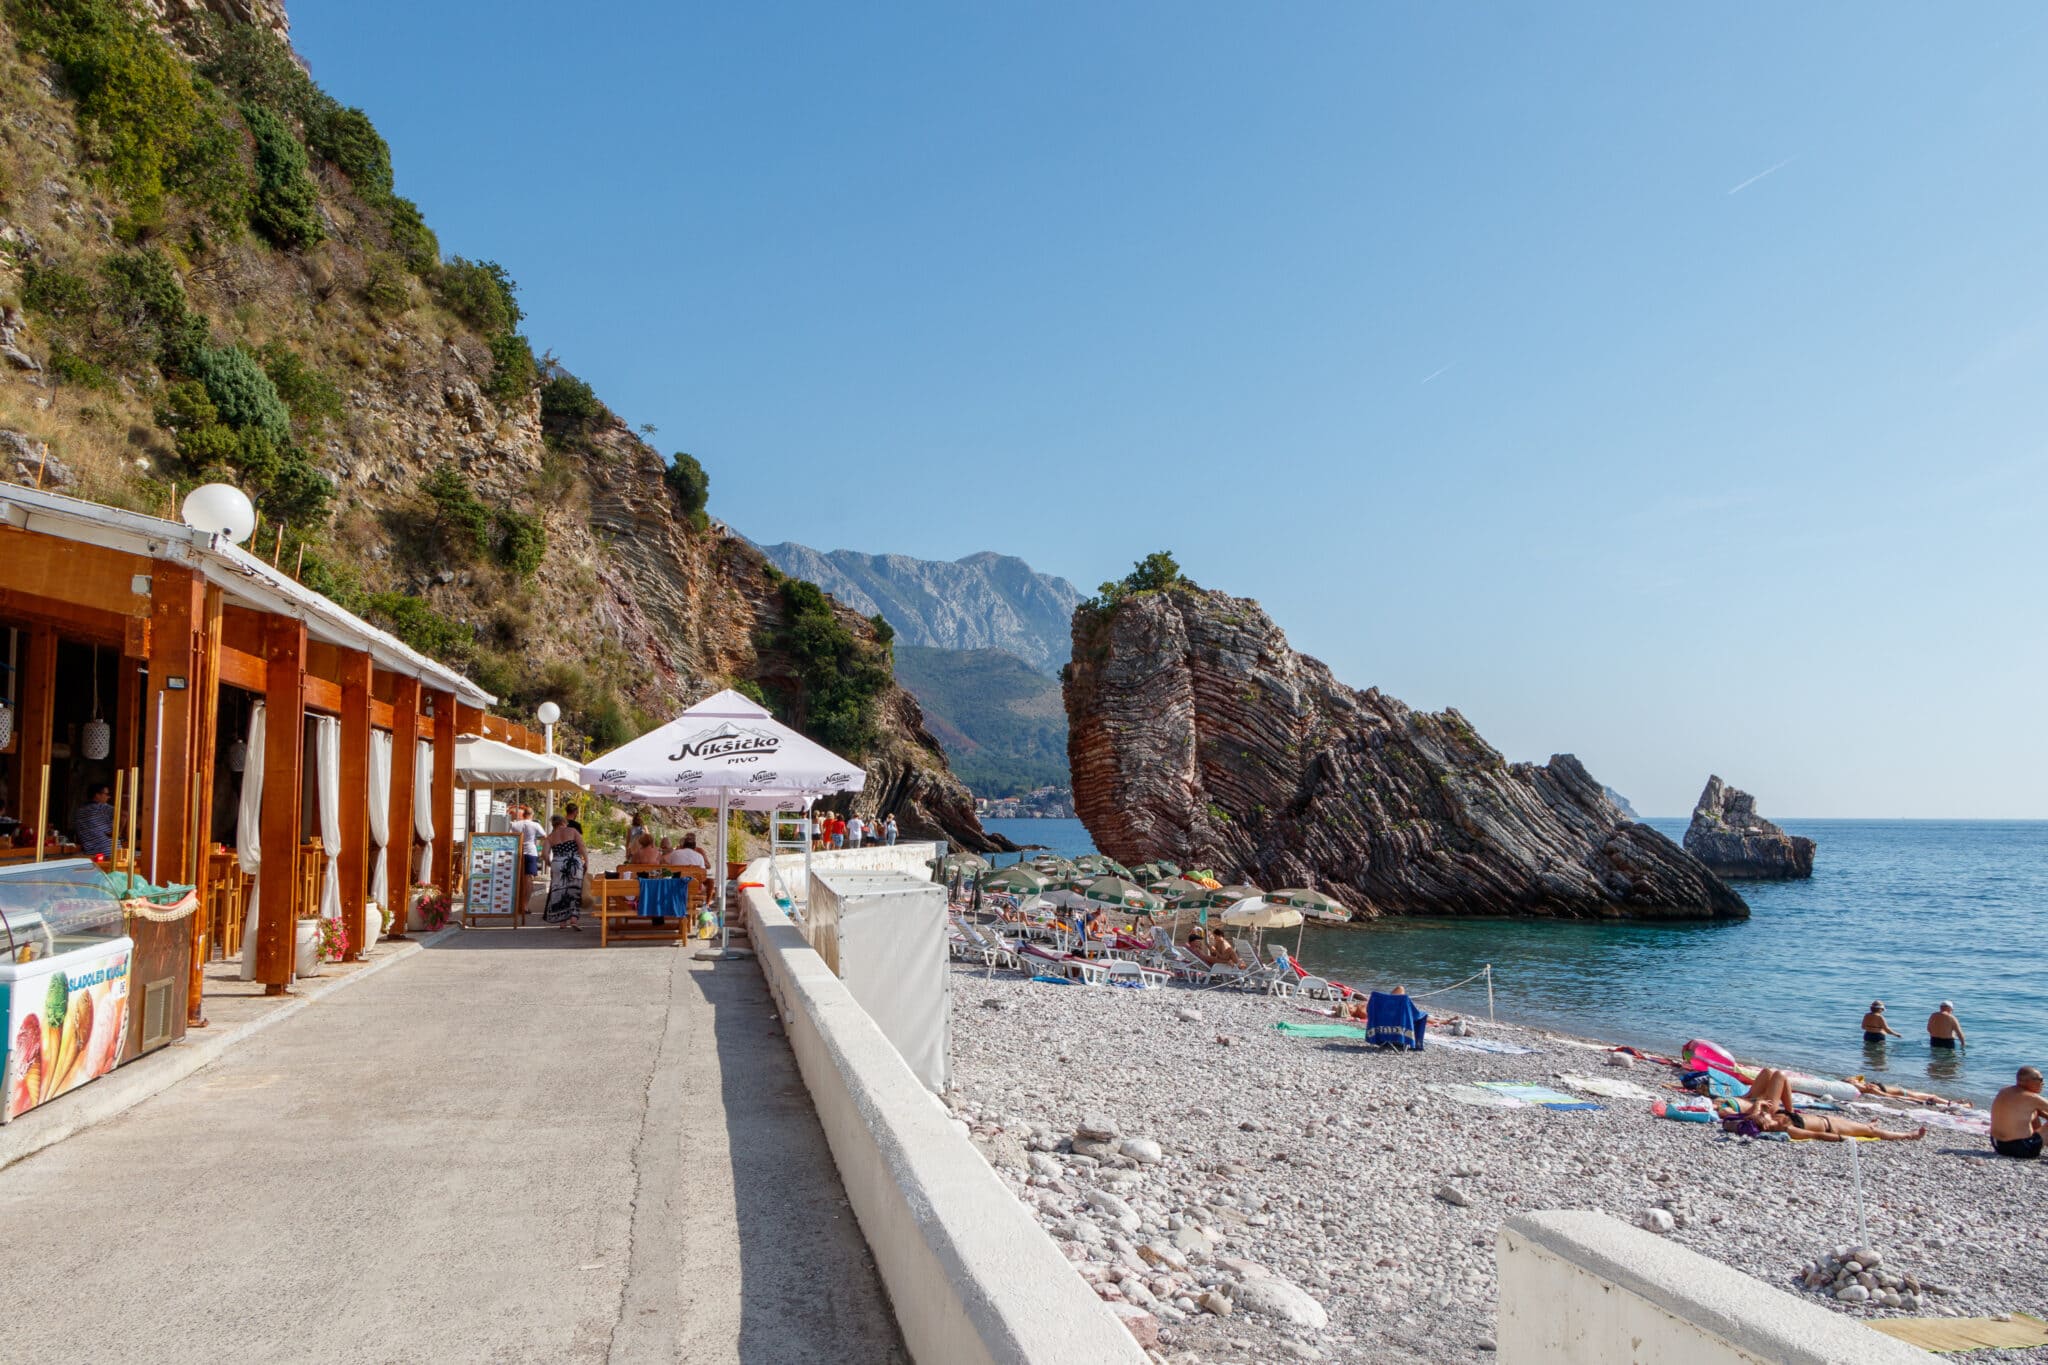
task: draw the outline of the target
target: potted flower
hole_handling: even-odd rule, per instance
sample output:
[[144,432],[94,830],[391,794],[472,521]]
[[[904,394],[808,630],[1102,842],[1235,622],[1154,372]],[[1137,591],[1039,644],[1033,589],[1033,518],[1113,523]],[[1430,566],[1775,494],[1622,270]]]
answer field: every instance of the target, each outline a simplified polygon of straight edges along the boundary
[[415,914],[422,927],[430,932],[438,931],[448,923],[452,909],[452,898],[446,893],[435,888],[422,886],[414,903]]
[[319,927],[318,956],[322,961],[339,962],[345,961],[351,948],[346,926],[340,919],[321,918],[318,922]]

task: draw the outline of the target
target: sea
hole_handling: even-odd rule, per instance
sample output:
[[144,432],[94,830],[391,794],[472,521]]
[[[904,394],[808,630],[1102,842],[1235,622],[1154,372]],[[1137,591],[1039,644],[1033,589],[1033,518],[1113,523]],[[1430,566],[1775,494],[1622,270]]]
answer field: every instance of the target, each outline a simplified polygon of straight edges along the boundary
[[[1715,924],[1580,923],[1543,920],[1401,920],[1300,931],[1300,960],[1311,970],[1360,987],[1404,985],[1412,995],[1434,991],[1437,1011],[1486,1015],[1486,980],[1454,986],[1491,966],[1492,1006],[1499,1017],[1672,1054],[1689,1038],[1709,1038],[1739,1056],[1832,1076],[1862,1073],[1891,1083],[1983,1101],[2027,1063],[2048,1068],[2048,933],[2048,821],[1779,820],[1788,832],[1817,841],[1815,873],[1809,881],[1738,884],[1753,913],[1747,921]],[[1019,844],[1045,844],[1070,857],[1091,850],[1086,830],[1077,819],[987,822]],[[1953,1001],[1969,1042],[1953,1054],[1929,1048],[1924,1021],[1944,999]],[[1859,1020],[1872,1000],[1881,1000],[1902,1038],[1865,1046]],[[1677,841],[1687,822],[1665,818],[1646,822]]]

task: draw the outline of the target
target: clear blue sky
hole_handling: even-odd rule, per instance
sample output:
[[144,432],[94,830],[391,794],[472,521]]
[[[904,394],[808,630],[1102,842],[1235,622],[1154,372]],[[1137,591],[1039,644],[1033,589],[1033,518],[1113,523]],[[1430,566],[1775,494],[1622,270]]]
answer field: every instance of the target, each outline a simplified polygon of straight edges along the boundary
[[448,252],[501,260],[521,282],[531,333],[665,448],[695,452],[713,475],[713,512],[755,538],[947,558],[994,548],[1089,587],[1168,547],[1198,582],[1259,599],[1302,649],[1419,707],[1457,706],[1512,759],[1572,750],[1648,814],[1685,812],[1711,769],[1785,816],[2048,816],[2048,383],[2048,14],[2022,5],[1745,7],[1170,3],[983,5],[617,3],[586,12],[527,0],[296,0],[295,41],[329,91],[370,111]]

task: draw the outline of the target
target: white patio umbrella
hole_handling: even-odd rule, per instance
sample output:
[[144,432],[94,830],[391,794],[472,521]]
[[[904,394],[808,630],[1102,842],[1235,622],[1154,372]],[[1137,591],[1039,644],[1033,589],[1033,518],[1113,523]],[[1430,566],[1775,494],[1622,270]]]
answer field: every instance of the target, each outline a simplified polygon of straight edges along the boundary
[[666,724],[580,767],[582,782],[593,792],[643,804],[678,807],[716,807],[718,814],[717,859],[712,870],[719,891],[722,951],[727,942],[724,896],[729,811],[804,811],[819,797],[863,789],[865,771],[775,720],[764,707],[729,689],[705,698]]
[[[1262,944],[1263,933],[1268,930],[1299,926],[1304,923],[1304,916],[1299,909],[1267,900],[1262,897],[1250,897],[1223,910],[1222,919],[1227,926],[1253,929],[1256,944]],[[1296,953],[1300,952],[1300,941],[1298,937]]]

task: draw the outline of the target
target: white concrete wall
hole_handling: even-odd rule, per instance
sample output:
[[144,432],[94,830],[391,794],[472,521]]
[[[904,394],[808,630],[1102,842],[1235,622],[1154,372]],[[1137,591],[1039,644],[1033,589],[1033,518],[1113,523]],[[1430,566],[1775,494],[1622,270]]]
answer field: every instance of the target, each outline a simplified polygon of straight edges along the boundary
[[1498,1236],[1499,1306],[1496,1338],[1500,1365],[1807,1365],[1900,1365],[1936,1358],[1795,1294],[1777,1288],[1653,1234],[1592,1211],[1563,1211],[1525,1214],[1507,1221]]
[[[912,1357],[929,1365],[1142,1365],[1146,1358],[1120,1322],[1076,1274],[1032,1216],[1008,1191],[934,1096],[925,1090],[891,1045],[764,890],[749,888],[741,898],[748,931],[857,1219],[872,1251]],[[757,862],[742,880],[766,881]]]

